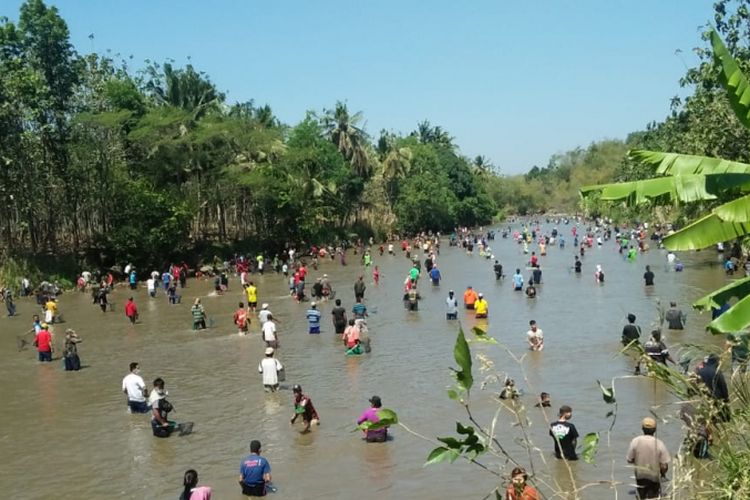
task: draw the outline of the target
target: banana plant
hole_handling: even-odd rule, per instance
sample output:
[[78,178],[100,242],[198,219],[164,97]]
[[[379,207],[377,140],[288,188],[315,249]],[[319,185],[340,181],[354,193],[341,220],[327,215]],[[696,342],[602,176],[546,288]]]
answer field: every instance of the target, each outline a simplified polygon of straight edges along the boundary
[[[584,198],[598,192],[602,200],[613,201],[622,201],[632,204],[663,201],[687,203],[716,199],[721,194],[738,194],[737,198],[714,208],[707,214],[663,239],[664,246],[671,250],[695,250],[710,247],[719,243],[743,238],[750,234],[750,193],[748,179],[750,164],[722,159],[673,153],[638,150],[629,152],[630,159],[655,167],[655,178],[639,181],[583,187],[579,190]],[[742,125],[750,130],[750,81],[744,74],[716,31],[712,31],[710,37],[715,65],[719,70],[719,80],[727,92],[727,98],[733,111]],[[708,329],[714,333],[737,332],[750,326],[750,283],[747,279],[737,281],[700,299],[693,304],[698,310],[719,307],[732,298],[740,299],[735,305],[708,325]]]

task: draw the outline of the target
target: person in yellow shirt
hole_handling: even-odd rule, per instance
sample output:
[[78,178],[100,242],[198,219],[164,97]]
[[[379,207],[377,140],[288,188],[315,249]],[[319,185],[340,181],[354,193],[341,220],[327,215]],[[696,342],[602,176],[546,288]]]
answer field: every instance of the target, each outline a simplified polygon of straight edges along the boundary
[[45,322],[49,324],[53,324],[58,315],[58,309],[57,304],[55,298],[49,298],[48,302],[45,305]]
[[488,304],[482,293],[479,293],[476,302],[474,303],[475,317],[478,318],[487,318],[488,314]]
[[248,310],[254,313],[257,308],[257,288],[251,280],[245,289],[247,297],[248,305]]

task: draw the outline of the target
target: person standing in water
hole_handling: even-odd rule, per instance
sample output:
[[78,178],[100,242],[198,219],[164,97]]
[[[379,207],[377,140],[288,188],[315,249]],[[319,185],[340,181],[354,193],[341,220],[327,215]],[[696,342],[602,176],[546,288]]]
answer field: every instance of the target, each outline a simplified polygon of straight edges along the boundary
[[478,298],[478,296],[471,286],[468,285],[463,297],[464,301],[465,309],[470,310],[474,310],[475,304]]
[[355,299],[356,302],[361,302],[364,298],[366,287],[362,275],[360,275],[354,285],[354,289]]
[[645,265],[645,272],[643,276],[645,286],[654,286],[654,279],[655,275],[654,274],[651,270],[649,265]]
[[145,383],[143,379],[140,375],[140,370],[139,363],[135,362],[131,362],[129,366],[130,373],[123,378],[122,385],[122,392],[126,394],[128,407],[131,413],[146,413],[149,411],[146,399],[147,391]]
[[604,282],[604,273],[601,264],[597,264],[596,266],[596,270],[594,274],[595,280],[595,282],[599,284],[603,284]]
[[268,490],[272,488],[270,485],[272,479],[271,472],[271,467],[267,459],[261,456],[261,442],[257,440],[250,441],[250,449],[251,453],[241,461],[239,483],[241,487],[243,495],[247,496],[256,497],[265,496]]
[[554,450],[556,458],[561,459],[565,459],[571,461],[578,460],[578,456],[576,452],[577,439],[579,434],[574,424],[568,422],[572,417],[572,407],[565,405],[560,407],[557,421],[550,424],[550,429],[549,433],[554,439]]
[[448,296],[446,300],[446,320],[456,320],[458,311],[458,304],[457,300],[454,295],[454,291],[450,289]]
[[581,274],[582,270],[582,263],[579,257],[575,255],[574,260],[574,272],[577,274]]
[[212,494],[212,489],[207,486],[198,486],[198,473],[193,469],[189,469],[184,473],[183,486],[184,488],[178,500],[211,500]]
[[683,330],[685,325],[685,321],[686,319],[685,315],[681,310],[677,308],[677,303],[674,301],[670,301],[670,309],[667,310],[665,314],[665,320],[670,330]]
[[477,299],[474,305],[475,315],[476,319],[484,318],[488,318],[488,304],[482,293],[477,294]]
[[513,286],[513,290],[516,291],[521,291],[523,290],[524,280],[523,276],[521,273],[519,268],[517,268],[515,273],[512,278]]
[[544,346],[544,337],[543,332],[537,325],[536,320],[532,320],[529,322],[530,328],[527,334],[527,339],[530,350],[535,351],[539,351],[543,350]]
[[334,330],[336,334],[343,334],[346,327],[347,322],[347,318],[346,309],[341,306],[341,300],[336,298],[335,302],[335,306],[331,312],[333,319]]
[[320,324],[321,314],[317,307],[316,302],[310,302],[310,309],[308,309],[306,314],[306,318],[308,322],[309,329],[308,334],[320,334]]
[[36,333],[34,343],[37,348],[38,354],[38,360],[41,362],[52,362],[53,344],[53,338],[51,333],[49,330],[49,326],[46,322],[41,324],[41,329]]
[[503,266],[498,262],[500,261],[496,260],[495,261],[493,268],[495,275],[495,277],[496,281],[500,280],[503,276]]
[[205,311],[201,303],[200,298],[196,298],[192,307],[191,312],[193,320],[193,330],[200,330],[206,328],[206,321],[205,323],[206,316]]
[[131,323],[131,324],[135,324],[138,318],[138,310],[133,298],[134,297],[130,297],[125,305],[125,314]]
[[81,365],[79,356],[77,350],[77,344],[83,341],[76,333],[73,329],[67,329],[66,332],[64,348],[64,355],[65,371],[76,371],[80,370]]
[[243,303],[239,301],[238,307],[233,316],[233,323],[237,326],[238,330],[238,335],[244,336],[248,333],[250,321],[249,316],[248,310],[246,310]]
[[[377,423],[381,421],[378,414],[382,406],[382,402],[380,396],[372,396],[369,401],[371,405],[370,408],[366,409],[357,420],[357,424],[360,425],[365,422]],[[376,429],[368,429],[364,430],[365,439],[368,443],[375,442],[385,442],[387,439],[387,435],[388,427],[383,427]]]
[[631,442],[626,457],[627,462],[634,465],[637,488],[637,495],[639,499],[650,499],[661,498],[661,478],[665,476],[670,462],[670,455],[663,442],[655,437],[656,429],[656,420],[650,417],[642,419],[642,427],[643,435],[636,437]]
[[283,365],[274,356],[275,349],[271,347],[267,347],[265,351],[265,358],[259,363],[258,370],[262,375],[264,388],[265,392],[276,392],[279,387],[279,374],[283,369]]
[[295,412],[290,421],[292,425],[295,423],[297,418],[301,415],[304,424],[302,433],[308,433],[312,424],[320,425],[320,420],[316,410],[311,400],[307,395],[303,394],[301,386],[297,384],[293,386],[294,402]]
[[429,273],[431,280],[433,286],[439,286],[441,278],[442,278],[440,271],[437,266],[438,265],[433,265],[432,269],[429,272]]

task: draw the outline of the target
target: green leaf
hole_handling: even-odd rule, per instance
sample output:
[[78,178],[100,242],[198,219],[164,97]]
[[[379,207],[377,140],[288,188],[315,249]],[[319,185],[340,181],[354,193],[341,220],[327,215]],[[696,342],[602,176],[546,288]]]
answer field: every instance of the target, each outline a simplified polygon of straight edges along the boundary
[[459,387],[467,391],[469,391],[473,383],[473,377],[471,372],[472,364],[471,353],[463,331],[460,326],[454,349],[454,356],[456,363],[460,366],[460,371],[456,370],[456,377]]
[[713,211],[721,220],[728,222],[750,222],[750,194],[739,198],[715,208]]
[[711,30],[710,36],[713,49],[714,62],[722,68],[718,78],[726,90],[728,99],[732,108],[739,120],[746,128],[750,128],[750,84],[737,63],[715,30]]
[[615,403],[616,401],[614,393],[614,389],[612,387],[608,388],[604,387],[601,382],[597,380],[599,386],[605,403],[610,404]]
[[438,437],[437,440],[445,444],[448,448],[460,450],[461,446],[462,448],[463,443],[459,441],[455,438],[451,437],[442,438]]
[[582,457],[585,462],[590,464],[594,462],[594,457],[598,451],[599,439],[599,434],[594,432],[593,433],[589,433],[584,436],[583,443]]
[[446,391],[450,399],[455,400],[459,400],[460,396],[458,392],[454,389],[450,389]]
[[750,173],[750,164],[725,160],[718,158],[643,150],[631,150],[627,156],[632,160],[641,163],[657,166],[656,174],[661,175],[710,174],[737,173]]
[[706,248],[721,242],[729,241],[743,236],[750,233],[750,223],[747,224],[735,222],[723,222],[715,213],[711,213],[701,218],[678,231],[665,237],[663,241],[664,246],[671,250],[693,250]]
[[660,197],[670,200],[675,200],[686,203],[691,202],[716,199],[718,194],[728,189],[739,187],[743,191],[750,191],[750,173],[727,173],[725,174],[687,174],[675,176],[659,177],[650,179],[609,184],[586,186],[580,188],[581,195],[585,197],[594,192],[601,191],[600,199],[604,201],[626,200],[632,205],[638,205]]
[[425,466],[439,463],[448,460],[452,462],[456,460],[460,455],[457,451],[444,447],[438,447],[433,450],[428,456]]
[[458,434],[467,435],[471,435],[475,434],[475,429],[471,426],[463,426],[460,422],[456,422],[456,431]]
[[734,333],[742,331],[750,325],[750,296],[745,296],[732,307],[710,323],[706,328],[714,334],[719,334]]
[[380,421],[376,422],[366,421],[358,425],[356,429],[361,431],[374,430],[390,426],[398,423],[398,418],[396,413],[392,410],[384,408],[378,411],[377,414]]
[[707,311],[713,308],[719,308],[725,303],[734,298],[743,298],[750,295],[750,276],[734,281],[723,287],[710,293],[694,302],[692,305],[693,308],[703,311]]

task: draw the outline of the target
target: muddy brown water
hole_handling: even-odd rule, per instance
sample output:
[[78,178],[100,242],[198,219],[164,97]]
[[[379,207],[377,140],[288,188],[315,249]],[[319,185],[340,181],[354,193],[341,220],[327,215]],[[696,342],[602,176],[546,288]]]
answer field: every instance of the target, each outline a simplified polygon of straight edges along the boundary
[[[178,498],[185,469],[197,468],[202,484],[213,486],[215,498],[239,499],[238,467],[251,439],[261,439],[280,499],[482,498],[498,484],[494,477],[465,462],[422,467],[433,445],[396,427],[388,444],[365,444],[354,430],[356,419],[374,393],[411,429],[430,438],[455,435],[455,421],[468,422],[462,408],[446,396],[458,324],[445,321],[444,302],[449,288],[461,296],[467,284],[484,293],[490,305],[489,332],[500,345],[472,345],[473,353],[484,353],[501,373],[508,373],[526,393],[521,399],[528,408],[530,440],[543,452],[533,454],[535,471],[546,480],[569,484],[567,470],[551,456],[552,444],[541,410],[533,408],[535,392],[550,391],[554,411],[560,404],[571,404],[579,432],[607,431],[610,421],[596,381],[629,374],[633,364],[618,353],[620,333],[628,311],[636,314],[645,336],[655,315],[655,300],[677,300],[688,314],[687,330],[665,334],[674,356],[682,343],[723,344],[723,339],[703,333],[708,318],[689,310],[688,304],[706,292],[727,282],[714,251],[680,255],[687,266],[683,273],[667,272],[664,250],[652,250],[633,263],[624,262],[611,241],[587,251],[581,277],[571,272],[574,252],[568,226],[561,226],[569,243],[564,250],[552,247],[542,259],[543,279],[536,301],[511,291],[510,274],[528,260],[514,241],[498,238],[491,244],[508,277],[496,283],[490,261],[443,244],[438,261],[444,279],[439,287],[420,284],[423,299],[418,313],[407,313],[401,302],[402,281],[410,265],[402,253],[373,257],[382,274],[380,286],[373,286],[371,275],[350,254],[346,268],[327,260],[311,278],[327,273],[348,310],[353,304],[353,280],[365,272],[373,353],[347,359],[330,322],[331,303],[323,304],[322,334],[306,334],[305,307],[290,300],[285,278],[274,273],[253,277],[259,288],[259,303],[268,302],[281,324],[279,357],[288,372],[280,393],[264,394],[257,366],[264,353],[255,319],[248,337],[238,337],[230,317],[242,297],[237,277],[224,296],[210,296],[211,282],[189,280],[181,305],[169,306],[163,292],[151,300],[142,286],[133,294],[140,310],[140,322],[132,327],[122,311],[130,291],[122,286],[114,292],[115,311],[102,314],[86,294],[67,292],[59,300],[66,323],[55,326],[58,353],[65,327],[74,328],[85,341],[78,347],[84,370],[66,373],[58,356],[52,364],[38,364],[33,348],[17,352],[16,336],[29,328],[37,307],[29,300],[18,300],[18,317],[0,319],[0,399],[3,403],[0,455],[3,469],[0,485],[4,498]],[[672,397],[655,382],[642,378],[617,381],[618,416],[608,448],[603,434],[596,466],[580,462],[571,466],[578,483],[612,478],[623,483],[617,493],[628,496],[632,473],[623,460],[630,439],[640,433],[640,419],[652,409],[665,420],[658,433],[673,453],[680,446],[681,430]],[[196,422],[190,436],[154,439],[147,415],[129,415],[119,387],[131,361],[138,361],[148,386],[155,377],[164,377],[175,409],[174,420]],[[290,386],[298,382],[313,400],[323,422],[305,436],[289,425],[292,409]],[[472,407],[478,420],[488,424],[497,408],[497,385],[481,389],[482,376],[476,363]],[[536,319],[545,334],[545,350],[524,357],[525,381],[520,367],[505,351],[524,356],[528,320]],[[528,456],[514,441],[520,434],[509,412],[500,413],[497,437],[529,469]],[[191,332],[190,303],[199,295],[215,326],[199,333]],[[583,498],[614,498],[614,491],[600,485],[583,491]],[[647,263],[656,272],[656,287],[646,291],[641,277]],[[607,283],[598,287],[592,278],[596,263],[603,264]],[[468,332],[476,320],[461,310],[458,317]],[[502,465],[500,460],[482,457],[491,468]]]

